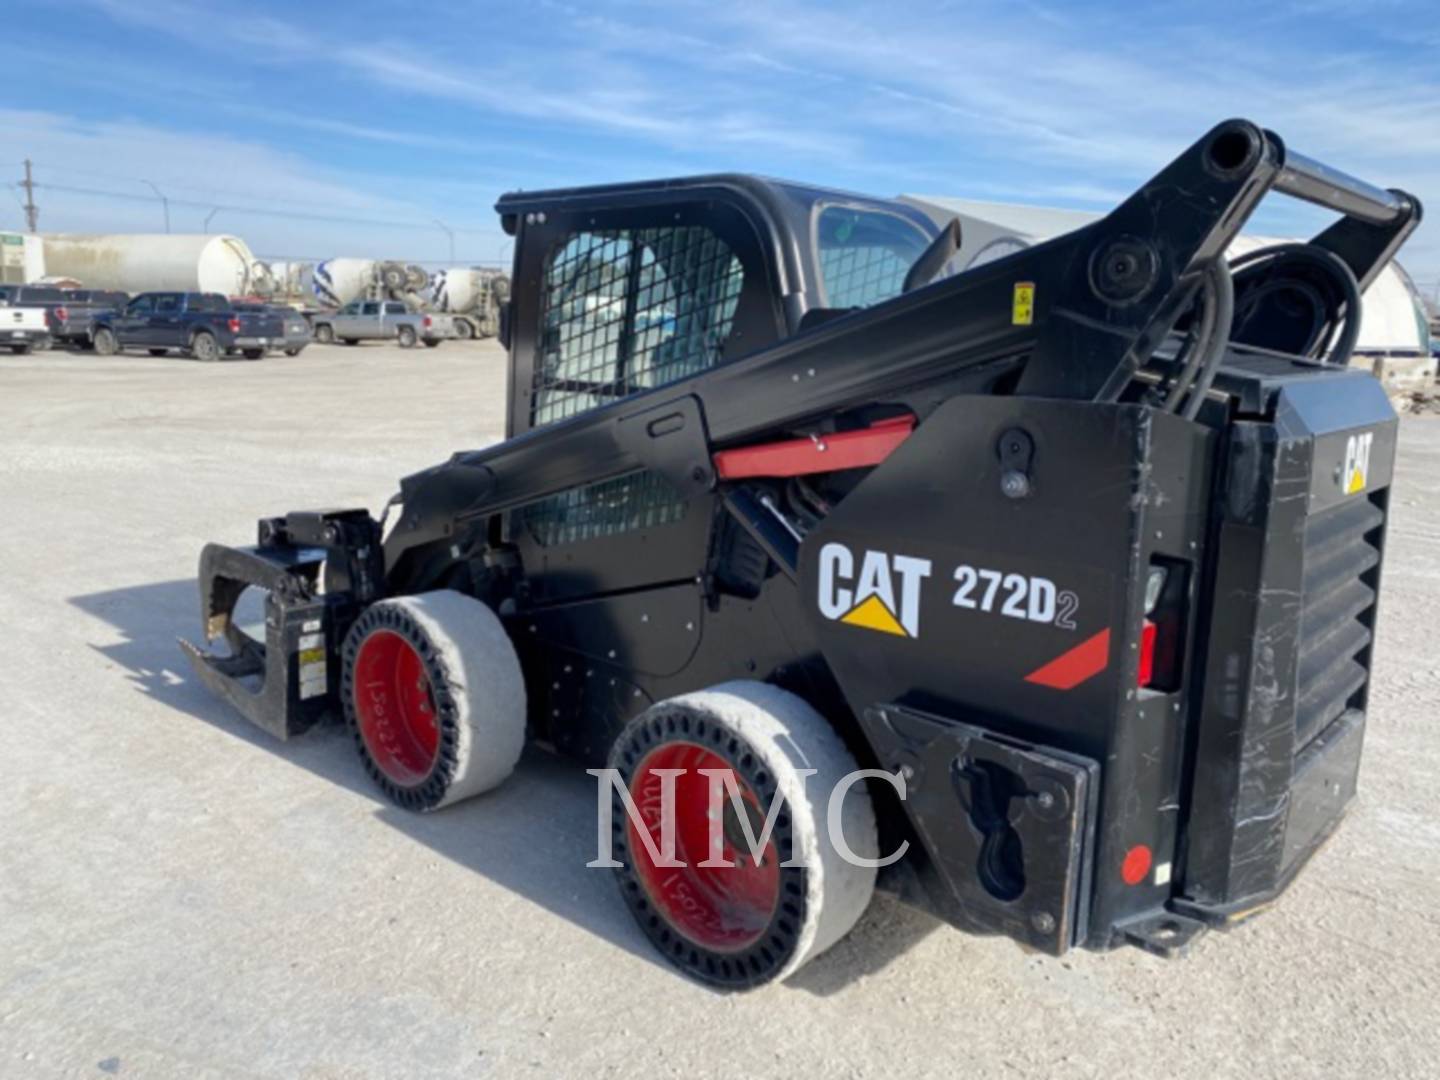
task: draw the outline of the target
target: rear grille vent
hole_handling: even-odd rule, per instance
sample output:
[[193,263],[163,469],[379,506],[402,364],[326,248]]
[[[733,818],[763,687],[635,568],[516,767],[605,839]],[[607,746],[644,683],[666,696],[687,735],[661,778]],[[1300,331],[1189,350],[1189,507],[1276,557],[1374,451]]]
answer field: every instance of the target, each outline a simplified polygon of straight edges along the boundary
[[1359,707],[1368,678],[1380,557],[1379,534],[1384,521],[1382,492],[1368,498],[1356,498],[1313,515],[1306,522],[1298,671],[1295,748],[1298,753],[1350,707]]

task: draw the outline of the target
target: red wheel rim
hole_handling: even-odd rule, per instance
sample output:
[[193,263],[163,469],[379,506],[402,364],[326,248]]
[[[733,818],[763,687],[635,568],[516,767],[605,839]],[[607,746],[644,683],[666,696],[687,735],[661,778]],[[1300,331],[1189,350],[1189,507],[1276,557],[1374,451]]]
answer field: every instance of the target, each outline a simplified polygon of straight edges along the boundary
[[700,769],[731,770],[746,808],[753,834],[758,838],[767,810],[728,761],[705,747],[689,742],[669,742],[653,750],[640,761],[630,782],[631,795],[657,850],[663,853],[662,834],[663,779],[656,770],[685,770],[675,778],[675,857],[684,867],[658,866],[640,837],[634,819],[627,821],[628,844],[635,871],[652,905],[671,927],[693,943],[715,952],[736,952],[750,947],[764,935],[779,903],[780,860],[772,835],[757,866],[727,791],[722,789],[719,803],[723,866],[699,866],[709,858],[710,828],[710,779]]
[[426,779],[438,758],[439,730],[434,699],[423,661],[414,647],[403,636],[388,630],[376,630],[366,637],[356,653],[354,680],[354,703],[360,735],[374,763],[389,779],[402,786],[412,786]]

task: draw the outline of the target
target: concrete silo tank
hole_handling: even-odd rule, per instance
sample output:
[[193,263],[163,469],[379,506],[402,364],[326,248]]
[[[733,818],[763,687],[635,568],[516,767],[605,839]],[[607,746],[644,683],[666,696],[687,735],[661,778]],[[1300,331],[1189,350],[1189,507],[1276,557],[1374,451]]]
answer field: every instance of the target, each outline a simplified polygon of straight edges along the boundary
[[201,291],[233,296],[249,294],[254,282],[257,261],[243,240],[230,235],[80,234],[55,234],[44,237],[45,262],[48,273],[78,279],[88,288],[121,290],[132,294],[150,291]]

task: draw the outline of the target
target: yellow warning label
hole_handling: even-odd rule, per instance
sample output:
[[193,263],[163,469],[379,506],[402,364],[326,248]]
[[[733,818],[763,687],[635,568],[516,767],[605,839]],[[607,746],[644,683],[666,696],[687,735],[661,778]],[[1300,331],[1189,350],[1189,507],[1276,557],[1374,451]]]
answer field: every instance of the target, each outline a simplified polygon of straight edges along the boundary
[[1033,282],[1017,282],[1014,286],[1013,292],[1012,315],[1012,324],[1018,326],[1033,325],[1035,286]]
[[877,595],[872,595],[841,618],[841,622],[898,636],[905,637],[910,636],[891,611]]
[[325,650],[321,648],[301,650],[298,654],[298,660],[301,665],[318,664],[324,664],[325,660]]

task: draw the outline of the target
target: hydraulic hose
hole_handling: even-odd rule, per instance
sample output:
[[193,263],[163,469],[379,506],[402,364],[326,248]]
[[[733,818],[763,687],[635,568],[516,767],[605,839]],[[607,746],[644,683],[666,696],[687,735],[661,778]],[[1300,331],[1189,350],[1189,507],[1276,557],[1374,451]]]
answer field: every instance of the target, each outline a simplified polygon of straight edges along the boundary
[[[1274,273],[1275,266],[1286,261],[1307,262],[1322,269],[1330,275],[1343,294],[1343,317],[1338,307],[1331,306],[1325,321],[1313,334],[1304,355],[1338,366],[1347,365],[1358,341],[1361,321],[1362,303],[1358,283],[1349,265],[1335,253],[1308,243],[1287,243],[1259,249],[1238,257],[1231,265],[1235,271],[1248,270],[1246,277],[1269,269],[1274,286],[1290,285],[1299,288],[1304,281],[1287,279]],[[1246,296],[1244,316],[1266,293],[1257,289]],[[1343,318],[1344,328],[1338,339],[1330,345]]]

